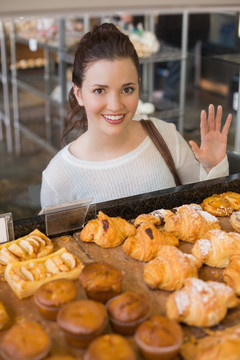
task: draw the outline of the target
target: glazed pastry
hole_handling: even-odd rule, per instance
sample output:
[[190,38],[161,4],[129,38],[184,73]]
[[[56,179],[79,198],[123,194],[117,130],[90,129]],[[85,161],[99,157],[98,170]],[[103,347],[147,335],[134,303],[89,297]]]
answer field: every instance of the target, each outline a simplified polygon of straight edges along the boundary
[[224,269],[223,274],[223,279],[225,283],[233,288],[235,292],[239,297],[240,293],[240,253],[235,253],[237,254],[234,254],[230,257],[228,266]]
[[39,258],[49,255],[53,250],[53,245],[50,239],[45,235],[37,229],[36,229],[29,234],[14,241],[5,243],[0,246],[0,265],[6,265],[12,261],[25,261],[30,259]]
[[221,229],[218,219],[207,212],[202,210],[201,206],[196,204],[190,204],[188,205],[183,205],[179,207],[173,209],[172,215],[168,214],[164,219],[165,223],[164,230],[171,233],[180,239],[187,242],[194,243],[199,239],[202,238],[207,231],[213,229]]
[[174,292],[168,297],[166,305],[166,310],[168,318],[194,326],[210,327],[218,324],[226,315],[228,308],[232,308],[237,306],[240,304],[240,300],[236,296],[232,288],[223,283],[212,281],[205,281],[195,278],[189,278],[185,280],[183,288]]
[[144,266],[143,279],[150,289],[159,289],[166,290],[170,291],[175,290],[182,288],[185,279],[189,277],[198,277],[198,268],[201,268],[202,263],[192,255],[184,253],[177,248],[173,246],[164,245],[160,249],[156,257]]
[[222,217],[223,216],[228,216],[232,214],[234,210],[240,210],[240,194],[239,194],[235,192],[229,192],[231,191],[220,194],[215,194],[203,200],[202,204],[201,205],[203,209],[213,215]]
[[73,280],[78,278],[82,270],[83,266],[81,262],[76,256],[69,252],[64,248],[62,248],[44,258],[39,259],[29,260],[25,262],[16,262],[8,264],[5,270],[5,278],[16,295],[21,299],[33,295],[40,286],[50,281],[57,279],[69,279]]
[[239,232],[240,234],[240,211],[234,211],[230,217],[230,223],[235,231]]
[[154,258],[157,254],[159,250],[162,245],[170,245],[177,246],[179,243],[178,239],[173,235],[163,231],[159,231],[152,223],[145,223],[140,224],[137,228],[136,235],[127,238],[127,239],[122,246],[123,251],[130,256],[135,259],[142,261],[148,261]]
[[7,312],[3,303],[1,301],[0,303],[0,330],[4,329],[10,325],[10,318]]
[[225,198],[229,201],[234,208],[234,210],[240,210],[240,195],[239,193],[228,191],[230,192],[226,192],[222,194],[224,197]]
[[191,341],[184,343],[180,349],[180,353],[185,360],[224,360],[228,359],[235,360],[239,360],[240,348],[240,324],[218,331],[208,331],[208,336],[202,337],[199,339],[191,339]]
[[131,224],[124,219],[120,217],[110,217],[103,213],[104,212],[99,211],[97,219],[90,220],[82,230],[80,235],[80,239],[85,242],[94,242],[98,245],[104,248],[108,248],[118,246],[122,244],[125,239],[129,236],[133,236],[136,232],[136,228]]
[[240,251],[240,234],[233,232],[228,233],[222,230],[217,229],[211,230],[206,233],[203,239],[199,239],[194,245],[191,251],[193,255],[205,264],[214,267],[223,268],[227,266],[229,262],[229,257],[237,251]]

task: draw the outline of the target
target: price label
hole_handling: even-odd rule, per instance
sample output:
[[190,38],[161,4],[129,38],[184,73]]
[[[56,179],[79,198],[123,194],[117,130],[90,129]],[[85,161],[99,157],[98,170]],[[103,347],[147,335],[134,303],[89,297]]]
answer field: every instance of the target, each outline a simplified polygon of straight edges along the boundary
[[3,243],[14,240],[14,232],[13,227],[12,214],[10,213],[6,213],[8,214],[4,214],[0,215],[0,243]]
[[32,38],[30,39],[29,40],[29,49],[33,52],[37,51],[38,47],[38,44],[36,39]]

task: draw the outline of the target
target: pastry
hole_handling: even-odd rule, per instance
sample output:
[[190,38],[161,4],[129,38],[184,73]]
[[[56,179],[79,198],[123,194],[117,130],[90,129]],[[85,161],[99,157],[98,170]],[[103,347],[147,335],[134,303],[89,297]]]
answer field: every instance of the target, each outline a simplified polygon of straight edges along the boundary
[[10,318],[7,312],[3,303],[1,301],[0,303],[0,330],[4,329],[10,325]]
[[183,205],[179,207],[173,209],[172,216],[168,213],[164,218],[165,224],[163,228],[166,232],[170,232],[171,233],[183,241],[194,243],[199,239],[203,237],[206,232],[212,229],[221,229],[218,219],[214,216],[205,211],[203,211],[200,205],[194,204],[190,204],[188,205]]
[[147,298],[144,294],[133,292],[126,292],[121,294],[110,300],[107,304],[107,309],[110,321],[114,331],[118,333],[126,335],[130,335],[134,333],[139,324],[148,318],[150,311],[150,307],[149,302]]
[[154,225],[162,225],[161,218],[151,214],[140,214],[134,221],[134,226],[136,227],[140,225],[140,224],[144,222],[151,223]]
[[235,231],[239,232],[240,234],[240,211],[234,211],[230,217],[230,223]]
[[10,262],[15,261],[25,261],[31,259],[43,257],[49,255],[53,250],[53,245],[50,239],[45,235],[37,229],[36,229],[29,234],[14,241],[5,243],[0,246],[0,265],[6,265]]
[[132,348],[129,343],[124,337],[117,334],[106,334],[99,337],[92,341],[84,355],[84,360],[113,360],[111,359],[118,360],[136,360],[137,358]]
[[197,259],[193,256],[189,254],[184,253],[177,248],[173,246],[163,245],[159,251],[156,257],[144,266],[143,275],[143,279],[150,289],[159,289],[166,290],[170,291],[180,289],[183,285],[185,279],[189,277],[198,277],[198,268],[201,268],[202,262]]
[[225,360],[229,359],[234,360],[239,360],[240,354],[240,325],[238,325],[218,331],[209,331],[208,336],[202,337],[199,339],[193,339],[190,341],[183,344],[180,350],[180,353],[185,360]]
[[185,280],[183,288],[174,292],[168,297],[166,305],[166,312],[168,318],[194,326],[210,327],[218,324],[226,315],[228,308],[232,308],[239,305],[240,301],[236,296],[233,289],[223,283],[212,281],[205,281],[195,278],[189,278]]
[[36,322],[32,321],[28,321],[13,325],[4,335],[1,344],[1,354],[3,359],[10,360],[40,360],[44,358],[48,353],[50,349],[50,339],[48,335],[41,325]]
[[85,299],[72,302],[63,306],[60,310],[57,316],[57,322],[59,326],[64,332],[66,340],[70,345],[81,348],[86,348],[92,340],[96,337],[101,335],[104,331],[106,327],[107,323],[107,313],[105,307],[102,303],[91,300],[85,300]]
[[122,289],[123,275],[122,271],[107,263],[102,263],[95,262],[85,265],[79,277],[80,283],[85,290],[88,298],[105,303],[111,298],[121,293]]
[[110,217],[105,214],[101,211],[99,211],[97,218],[89,221],[82,230],[80,235],[80,239],[85,242],[94,242],[98,245],[104,248],[108,248],[118,246],[122,244],[127,237],[135,234],[136,229],[133,225],[129,223],[124,219],[120,217]]
[[231,255],[228,266],[224,269],[223,274],[223,279],[225,283],[233,288],[235,292],[239,297],[240,293],[240,254],[238,251],[238,253]]
[[154,258],[157,254],[162,245],[170,245],[177,246],[179,243],[178,239],[173,235],[164,231],[159,230],[151,223],[143,222],[137,227],[136,234],[127,238],[122,246],[123,251],[130,256],[135,259],[143,261],[148,261]]
[[16,262],[8,264],[5,270],[5,278],[16,295],[21,299],[33,295],[39,287],[48,282],[57,279],[68,279],[72,280],[78,278],[82,270],[83,266],[81,262],[76,256],[69,252],[63,247],[57,251],[43,258],[30,260],[23,262]]
[[240,234],[233,232],[228,233],[222,230],[216,229],[215,230],[211,230],[206,233],[203,239],[199,239],[194,245],[191,251],[193,255],[205,264],[212,267],[216,267],[223,268],[227,266],[229,262],[229,257],[237,251],[240,251]]
[[179,351],[181,345],[183,341],[183,332],[181,326],[175,321],[171,320],[166,317],[162,316],[153,316],[148,320],[144,321],[138,328],[135,334],[135,340],[143,355],[145,360],[160,359],[174,359]]
[[240,194],[239,194],[235,192],[229,192],[231,191],[219,194],[214,194],[208,198],[204,199],[201,205],[203,209],[213,215],[222,217],[223,216],[228,216],[232,214],[234,210],[240,210]]
[[56,320],[57,313],[63,305],[72,301],[77,297],[77,288],[76,284],[72,281],[67,279],[57,279],[44,284],[38,288],[34,296],[34,300],[41,314],[46,318],[50,320]]

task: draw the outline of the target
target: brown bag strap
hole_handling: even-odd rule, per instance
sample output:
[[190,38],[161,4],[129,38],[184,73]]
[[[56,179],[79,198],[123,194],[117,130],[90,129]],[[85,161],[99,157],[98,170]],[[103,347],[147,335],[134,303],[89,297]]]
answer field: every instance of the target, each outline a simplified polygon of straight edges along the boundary
[[177,186],[181,185],[181,181],[177,173],[173,159],[169,149],[167,145],[162,136],[151,120],[142,120],[144,119],[140,120],[140,121],[143,127],[146,131],[149,136],[161,154],[169,168],[174,178],[175,182]]

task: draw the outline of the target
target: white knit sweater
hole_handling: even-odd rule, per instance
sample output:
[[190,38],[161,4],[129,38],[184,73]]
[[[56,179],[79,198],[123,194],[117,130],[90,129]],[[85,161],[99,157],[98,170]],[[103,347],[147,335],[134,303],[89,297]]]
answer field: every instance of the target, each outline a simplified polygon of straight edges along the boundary
[[[65,147],[52,159],[42,175],[41,199],[42,207],[50,206],[92,197],[94,198],[94,203],[100,202],[168,188],[176,186],[173,177],[162,157],[148,136],[147,136],[139,146],[127,154],[111,160],[105,161],[87,161],[81,160],[73,156],[69,151],[69,144]],[[155,118],[150,118],[154,123],[162,135],[168,146],[174,160],[177,171],[183,184],[221,177],[229,175],[229,167],[227,157],[207,174],[205,170],[195,158],[189,145],[183,138],[174,125]]]

